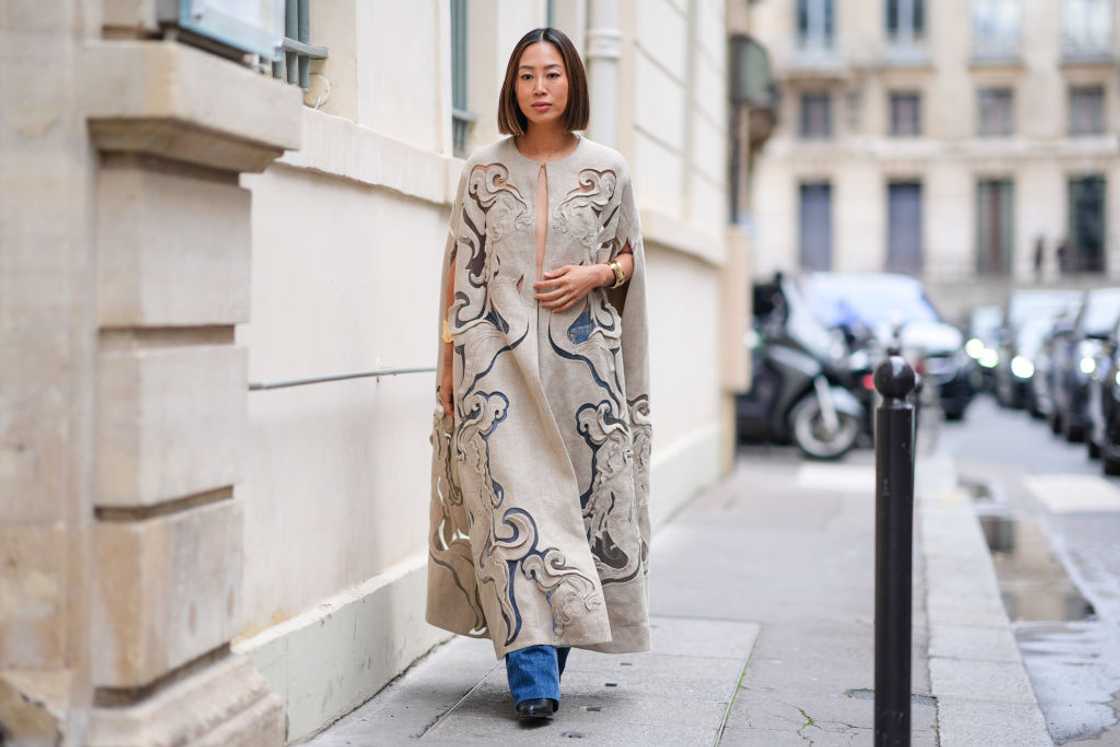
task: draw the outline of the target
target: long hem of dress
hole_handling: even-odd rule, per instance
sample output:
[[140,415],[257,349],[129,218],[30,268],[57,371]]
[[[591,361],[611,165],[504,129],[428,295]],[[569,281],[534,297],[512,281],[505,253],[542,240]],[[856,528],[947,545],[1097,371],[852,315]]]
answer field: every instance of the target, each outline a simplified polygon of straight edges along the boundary
[[612,626],[612,639],[607,642],[578,647],[587,650],[610,654],[621,654],[640,653],[649,651],[651,647],[649,626],[645,624],[639,624],[624,627]]
[[[596,647],[611,646],[613,640],[611,635],[608,631],[606,634],[590,634],[578,637],[568,636],[545,639],[541,638],[536,639],[528,637],[518,639],[516,643],[507,647],[495,644],[495,654],[500,660],[507,652],[534,645],[566,646],[596,651]],[[433,626],[461,636],[483,639],[493,640],[488,631],[477,631],[458,623],[437,620],[430,616],[426,616],[427,623]]]

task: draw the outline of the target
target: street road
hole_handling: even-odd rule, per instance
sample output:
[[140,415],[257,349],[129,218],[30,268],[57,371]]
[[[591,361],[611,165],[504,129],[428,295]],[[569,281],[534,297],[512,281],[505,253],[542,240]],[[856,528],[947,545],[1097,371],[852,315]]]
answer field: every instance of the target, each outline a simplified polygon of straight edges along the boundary
[[940,444],[955,457],[961,477],[973,486],[989,542],[998,548],[993,557],[1008,612],[1052,737],[1057,744],[1120,745],[1120,479],[1103,477],[1099,462],[1089,460],[1085,444],[1070,444],[1052,435],[1044,422],[1031,419],[1025,412],[1000,409],[990,398],[976,399],[962,424],[944,424]]

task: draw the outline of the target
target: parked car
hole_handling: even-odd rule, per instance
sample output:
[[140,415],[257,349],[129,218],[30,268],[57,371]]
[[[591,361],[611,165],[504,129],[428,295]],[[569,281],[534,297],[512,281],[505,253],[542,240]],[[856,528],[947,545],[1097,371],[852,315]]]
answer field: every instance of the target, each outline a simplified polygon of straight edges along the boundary
[[1084,440],[1089,423],[1087,408],[1090,378],[1097,369],[1104,344],[1120,316],[1120,288],[1101,288],[1086,292],[1070,333],[1056,338],[1053,352],[1051,377],[1053,406],[1051,418],[1053,428],[1071,442]]
[[1097,358],[1097,364],[1088,384],[1089,394],[1087,408],[1089,424],[1086,440],[1090,459],[1101,458],[1104,473],[1108,475],[1120,475],[1120,344],[1118,338],[1120,327],[1114,325]]
[[1037,322],[1039,332],[1038,343],[1033,356],[1028,358],[1034,371],[1028,383],[1024,406],[1033,417],[1046,420],[1052,409],[1049,378],[1051,369],[1050,359],[1054,338],[1066,331],[1072,331],[1073,311],[1063,311],[1050,318],[1043,318]]
[[1004,308],[999,305],[984,305],[973,308],[969,313],[966,328],[967,340],[964,347],[966,353],[972,361],[972,376],[976,390],[986,391],[994,388],[994,369],[998,363],[998,347],[1000,331],[1004,324]]
[[1097,366],[1090,380],[1088,410],[1090,425],[1087,437],[1089,458],[1101,458],[1103,472],[1107,475],[1120,475],[1120,319],[1118,319],[1102,346]]
[[748,392],[736,398],[737,430],[739,441],[762,440],[796,444],[805,455],[819,459],[836,459],[845,456],[865,430],[866,406],[851,391],[860,386],[867,371],[853,371],[847,347],[841,338],[831,334],[811,313],[794,282],[778,274],[773,282],[754,285],[754,318],[747,342],[752,356],[752,383]]
[[1006,406],[1016,409],[1025,408],[1033,412],[1037,411],[1037,405],[1034,401],[1033,381],[1036,374],[1036,362],[1039,357],[1044,339],[1049,331],[1053,328],[1054,318],[1048,315],[1030,318],[1018,325],[1010,342],[1004,346],[1010,359],[1003,366],[1003,360],[994,370],[996,398]]
[[1072,337],[1077,309],[1072,309],[1057,314],[1042,339],[1041,345],[1034,362],[1035,374],[1032,378],[1033,414],[1046,419],[1053,433],[1057,434],[1061,432],[1060,423],[1055,413],[1053,393],[1056,373],[1058,367],[1056,359],[1068,344],[1067,338]]
[[[1078,291],[1057,290],[1020,289],[1010,292],[1006,306],[1005,320],[998,333],[997,359],[993,371],[996,398],[1003,406],[1018,409],[1026,406],[1035,367],[1033,357],[1037,352],[1047,327],[1057,313],[1077,307],[1081,300],[1082,293]],[[1020,349],[1023,344],[1028,345],[1029,350]]]
[[869,330],[881,345],[886,345],[898,334],[904,352],[927,383],[934,387],[946,418],[952,420],[961,419],[976,390],[970,376],[971,364],[963,349],[963,336],[956,327],[945,322],[929,299],[920,281],[910,276],[886,273],[843,273],[817,272],[804,275],[799,283],[815,314],[826,326],[849,330]]

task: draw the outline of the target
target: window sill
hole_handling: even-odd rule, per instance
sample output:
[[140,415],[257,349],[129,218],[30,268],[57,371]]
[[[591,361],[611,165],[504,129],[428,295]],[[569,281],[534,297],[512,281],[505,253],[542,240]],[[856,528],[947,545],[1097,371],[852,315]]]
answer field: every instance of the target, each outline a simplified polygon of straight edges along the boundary
[[1024,62],[1021,56],[1017,53],[1010,53],[1006,54],[974,54],[969,61],[969,68],[973,70],[991,70],[1006,69],[1018,71],[1024,69]]
[[796,47],[781,70],[785,77],[805,77],[838,79],[843,77],[846,69],[843,58],[835,48],[815,47]]
[[882,58],[882,63],[885,68],[898,69],[909,69],[932,70],[933,66],[932,60],[924,44],[902,45],[892,45],[888,46]]
[[1106,50],[1095,52],[1063,50],[1060,64],[1062,68],[1079,67],[1111,67],[1117,64],[1117,56],[1110,51]]

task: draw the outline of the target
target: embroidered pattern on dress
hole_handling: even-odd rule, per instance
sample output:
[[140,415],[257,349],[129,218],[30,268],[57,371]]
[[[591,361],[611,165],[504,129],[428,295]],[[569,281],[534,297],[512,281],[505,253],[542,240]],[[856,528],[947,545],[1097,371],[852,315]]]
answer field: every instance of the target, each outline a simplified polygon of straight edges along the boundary
[[[504,251],[516,251],[516,247],[505,247],[515,230],[531,226],[527,203],[515,186],[508,182],[508,169],[500,162],[475,166],[469,176],[463,215],[463,231],[458,240],[470,253],[466,262],[467,280],[478,299],[457,288],[455,308],[457,352],[462,362],[462,381],[456,385],[457,426],[451,440],[458,464],[478,477],[479,495],[457,498],[467,508],[470,527],[480,522],[487,528],[473,566],[478,584],[493,584],[504,631],[505,645],[514,644],[524,624],[515,582],[517,570],[545,595],[552,613],[554,633],[558,636],[584,610],[594,610],[604,602],[595,581],[567,562],[558,547],[540,547],[538,524],[530,512],[518,506],[507,506],[505,489],[491,471],[489,438],[507,417],[512,403],[504,391],[478,389],[501,355],[513,350],[527,338],[529,327],[509,343],[511,314],[503,314],[494,301],[493,286],[498,280]],[[464,353],[468,337],[473,348],[470,363]],[[457,565],[453,573],[467,571]]]
[[563,234],[570,234],[579,244],[590,247],[595,243],[604,225],[610,223],[610,215],[604,219],[603,214],[614,198],[617,184],[617,174],[611,170],[582,169],[578,174],[577,179],[578,187],[570,191],[559,203],[553,211],[551,229]]

